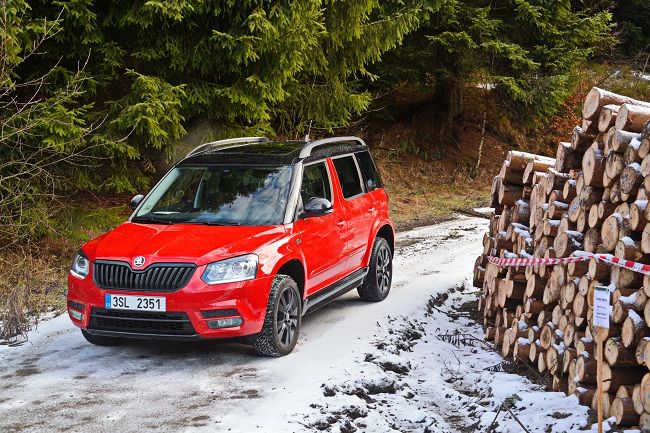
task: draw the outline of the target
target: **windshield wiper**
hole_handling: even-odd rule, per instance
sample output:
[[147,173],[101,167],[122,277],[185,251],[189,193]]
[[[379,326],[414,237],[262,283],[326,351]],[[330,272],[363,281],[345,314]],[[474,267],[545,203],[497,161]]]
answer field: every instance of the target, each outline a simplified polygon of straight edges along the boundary
[[165,224],[170,225],[168,224],[173,224],[173,222],[169,220],[165,220],[152,217],[136,217],[131,220],[131,222],[147,223]]
[[240,226],[241,224],[237,222],[233,221],[224,221],[209,220],[205,221],[188,221],[184,223],[193,224],[209,225],[214,226]]

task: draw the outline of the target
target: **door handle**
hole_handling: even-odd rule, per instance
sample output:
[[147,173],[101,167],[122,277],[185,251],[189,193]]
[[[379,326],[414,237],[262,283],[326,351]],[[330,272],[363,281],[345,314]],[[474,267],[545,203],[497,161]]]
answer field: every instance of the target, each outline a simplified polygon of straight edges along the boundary
[[340,219],[337,223],[337,226],[341,228],[343,228],[345,224],[345,221],[341,220]]
[[370,213],[371,214],[375,212],[375,209],[376,208],[372,207],[368,209],[368,213]]

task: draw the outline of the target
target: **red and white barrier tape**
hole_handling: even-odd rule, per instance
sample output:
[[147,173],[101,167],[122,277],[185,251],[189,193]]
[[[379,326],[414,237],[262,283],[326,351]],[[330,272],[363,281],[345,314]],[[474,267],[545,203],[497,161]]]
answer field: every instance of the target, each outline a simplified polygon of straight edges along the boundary
[[488,257],[489,262],[501,267],[516,266],[549,265],[565,264],[589,260],[593,258],[601,262],[613,265],[646,275],[650,275],[650,265],[635,262],[618,258],[608,254],[599,254],[581,253],[581,255],[562,258],[508,258]]

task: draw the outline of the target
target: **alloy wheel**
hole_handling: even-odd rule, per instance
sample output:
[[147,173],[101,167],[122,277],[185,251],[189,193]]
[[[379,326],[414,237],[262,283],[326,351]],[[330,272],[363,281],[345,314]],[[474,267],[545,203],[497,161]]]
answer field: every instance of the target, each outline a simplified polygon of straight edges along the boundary
[[300,301],[295,291],[290,289],[287,289],[282,292],[280,296],[276,319],[276,328],[279,342],[284,347],[290,346],[293,341],[298,329],[299,315],[299,303]]
[[376,271],[376,277],[377,285],[381,293],[385,293],[390,287],[391,276],[392,270],[392,260],[391,255],[389,249],[384,245],[378,252],[377,256]]

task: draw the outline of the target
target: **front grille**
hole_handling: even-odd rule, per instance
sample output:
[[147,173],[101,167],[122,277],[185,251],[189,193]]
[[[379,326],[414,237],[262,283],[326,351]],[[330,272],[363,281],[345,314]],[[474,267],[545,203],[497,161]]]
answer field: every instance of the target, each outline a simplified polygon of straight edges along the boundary
[[159,264],[153,264],[143,270],[135,271],[126,262],[110,261],[94,261],[93,278],[97,286],[106,289],[110,289],[138,291],[172,292],[178,290],[186,285],[191,278],[196,268],[194,264],[177,264],[173,263]]
[[164,335],[194,335],[196,333],[186,313],[180,312],[171,312],[167,313],[153,312],[135,312],[127,311],[109,310],[93,307],[91,311],[90,322],[88,328],[97,330],[130,333]]

